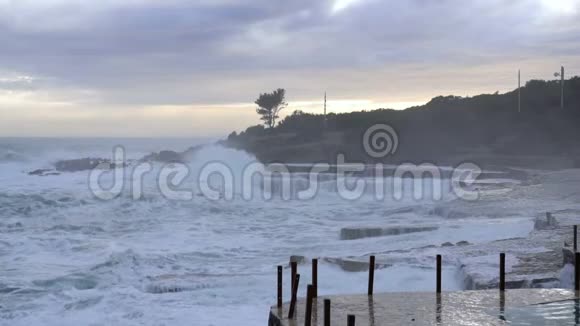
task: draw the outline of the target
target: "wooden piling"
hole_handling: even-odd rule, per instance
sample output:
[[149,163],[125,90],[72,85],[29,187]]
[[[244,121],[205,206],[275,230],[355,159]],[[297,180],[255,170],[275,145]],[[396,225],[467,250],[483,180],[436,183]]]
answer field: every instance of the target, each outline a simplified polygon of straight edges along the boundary
[[441,255],[437,255],[436,260],[436,293],[441,293],[442,287],[442,257]]
[[317,283],[318,275],[318,259],[312,259],[312,276],[313,294],[313,298],[315,298],[317,297],[318,289],[318,281]]
[[325,299],[324,302],[324,326],[330,326],[331,324],[331,300],[329,299]]
[[355,320],[356,322],[355,315],[348,315],[347,318],[347,326],[355,326]]
[[311,326],[312,316],[312,304],[314,292],[314,286],[310,283],[307,287],[307,297],[305,311],[305,320],[304,325],[307,326]]
[[375,260],[375,255],[371,256],[370,255],[369,270],[368,290],[368,295],[371,296],[373,295],[374,283]]
[[291,294],[293,290],[294,289],[294,285],[297,273],[297,263],[296,261],[292,261],[290,262],[291,270]]
[[294,318],[294,314],[296,305],[298,288],[299,284],[300,276],[300,274],[296,274],[295,281],[293,282],[293,286],[291,300],[289,309],[288,314],[288,319],[290,319]]
[[[290,280],[292,280],[292,282],[290,284],[290,290],[291,292],[293,288],[294,290],[294,281],[296,280],[296,276],[298,273],[298,262],[292,261],[290,261]],[[291,257],[290,259],[292,259]]]
[[499,281],[499,288],[501,292],[505,292],[505,253],[500,253],[500,262]]
[[283,306],[283,267],[278,265],[277,270],[277,307],[280,308]]
[[574,288],[578,293],[580,290],[580,252],[578,252],[574,254]]

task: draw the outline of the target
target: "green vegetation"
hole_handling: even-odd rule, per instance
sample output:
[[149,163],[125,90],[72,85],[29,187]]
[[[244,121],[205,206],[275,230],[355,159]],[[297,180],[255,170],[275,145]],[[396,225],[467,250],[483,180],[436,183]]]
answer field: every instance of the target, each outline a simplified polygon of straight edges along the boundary
[[270,128],[276,127],[276,121],[279,117],[279,112],[288,105],[285,102],[285,90],[280,88],[271,93],[267,93],[261,94],[255,103],[259,107],[255,110],[261,117],[264,122],[264,124]]
[[363,132],[374,124],[384,123],[393,127],[398,133],[400,141],[396,155],[385,158],[386,162],[405,161],[435,161],[454,162],[462,159],[507,156],[527,156],[580,157],[580,77],[575,77],[565,82],[565,109],[560,109],[560,81],[530,80],[521,90],[522,112],[518,114],[518,99],[517,90],[502,94],[485,94],[472,97],[440,96],[423,105],[403,110],[381,109],[376,110],[327,115],[327,123],[324,131],[324,116],[296,111],[285,118],[277,125],[266,123],[271,129],[267,130],[261,126],[253,126],[238,135],[232,134],[225,143],[229,146],[253,152],[261,161],[306,162],[333,161],[336,153],[345,153],[349,160],[373,161],[364,152],[361,144]]

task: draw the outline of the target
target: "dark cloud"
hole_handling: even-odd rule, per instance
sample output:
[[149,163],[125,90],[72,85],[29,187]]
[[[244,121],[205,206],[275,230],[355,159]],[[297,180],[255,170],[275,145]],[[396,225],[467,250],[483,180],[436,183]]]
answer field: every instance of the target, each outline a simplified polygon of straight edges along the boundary
[[420,0],[396,1],[362,0],[339,12],[332,12],[333,1],[298,0],[294,1],[253,0],[247,1],[132,1],[125,5],[113,5],[111,1],[96,2],[88,8],[74,7],[75,1],[62,0],[52,7],[30,4],[0,9],[0,69],[19,73],[46,77],[64,85],[97,90],[102,94],[104,102],[127,104],[161,104],[237,102],[248,100],[243,94],[260,89],[266,81],[283,83],[285,74],[291,80],[294,73],[311,70],[316,72],[359,69],[378,69],[390,66],[401,67],[408,65],[466,65],[491,64],[519,58],[532,59],[536,57],[580,54],[580,17],[577,12],[549,12],[540,0]]

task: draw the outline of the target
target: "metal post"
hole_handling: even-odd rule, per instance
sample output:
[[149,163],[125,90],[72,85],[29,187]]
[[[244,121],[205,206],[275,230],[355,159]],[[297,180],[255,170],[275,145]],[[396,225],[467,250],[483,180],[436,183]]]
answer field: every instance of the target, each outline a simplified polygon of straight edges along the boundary
[[290,319],[294,318],[294,314],[296,305],[298,288],[299,284],[300,276],[300,274],[297,274],[296,277],[292,291],[292,295],[288,314],[288,319]]
[[436,293],[441,293],[441,289],[442,289],[441,285],[442,281],[442,257],[441,255],[437,255],[436,261],[437,259],[436,266]]
[[576,292],[580,291],[580,252],[578,252],[574,254],[574,288],[576,291]]
[[347,326],[355,326],[355,316],[353,315],[348,315],[347,318]]
[[325,299],[324,302],[324,326],[330,326],[331,324],[331,300],[329,299]]
[[297,273],[297,263],[296,261],[292,261],[290,262],[291,268],[291,292],[293,291],[294,287],[294,285]]
[[573,247],[575,253],[577,250],[577,227],[578,229],[577,225],[574,225],[573,228],[574,232],[573,237]]
[[280,308],[283,306],[283,267],[278,265],[277,270],[277,307]]
[[313,294],[313,298],[316,298],[317,296],[318,290],[318,281],[317,283],[318,275],[318,259],[312,259],[312,276]]
[[312,316],[312,306],[314,287],[310,283],[307,287],[307,296],[305,312],[305,320],[304,325],[307,326],[311,326]]
[[499,276],[500,280],[499,287],[501,292],[504,292],[505,290],[505,253],[500,253],[500,271]]
[[369,297],[370,296],[373,295],[374,281],[375,261],[375,256],[373,255],[374,256],[370,256],[369,269],[368,292]]

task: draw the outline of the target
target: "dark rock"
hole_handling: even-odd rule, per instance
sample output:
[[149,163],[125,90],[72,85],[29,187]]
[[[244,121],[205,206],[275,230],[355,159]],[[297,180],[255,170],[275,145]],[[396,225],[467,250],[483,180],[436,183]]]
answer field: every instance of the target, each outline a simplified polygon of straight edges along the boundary
[[460,219],[470,217],[470,214],[465,212],[460,211],[451,209],[447,207],[440,206],[431,210],[430,214],[433,215],[439,216],[444,218],[455,219]]
[[173,163],[184,163],[190,161],[191,157],[197,152],[205,146],[203,145],[198,145],[189,148],[183,152],[179,152],[168,150],[164,150],[157,153],[152,153],[142,158],[140,161],[145,162],[150,162]]
[[28,175],[35,176],[51,176],[60,175],[60,173],[52,169],[38,169],[30,172],[28,172]]
[[[368,271],[370,266],[369,262],[364,262],[339,258],[324,258],[323,260],[328,263],[337,265],[343,270],[347,272],[359,272]],[[375,263],[375,270],[380,269],[386,268],[391,266],[393,266],[389,264],[385,264]]]
[[470,245],[472,244],[467,241],[460,241],[455,244],[458,246],[465,246]]
[[165,150],[158,153],[152,153],[142,158],[141,161],[147,161],[151,162],[152,161],[156,162],[169,163],[182,163],[186,161],[183,156],[182,153],[180,153],[173,151]]
[[298,264],[302,264],[306,262],[306,258],[305,256],[295,255],[291,255],[290,258],[289,262],[296,262]]
[[450,242],[446,242],[442,244],[441,247],[450,247],[454,246],[454,244]]
[[62,172],[77,172],[90,170],[94,169],[98,167],[103,167],[113,169],[127,166],[127,163],[119,163],[121,164],[114,163],[107,159],[89,158],[81,158],[83,159],[63,160],[59,161],[55,163],[55,167],[57,171]]
[[558,223],[555,217],[550,213],[546,213],[546,218],[544,219],[539,217],[535,219],[534,224],[534,229],[537,230],[541,230],[554,229],[558,227]]
[[48,172],[53,171],[50,169],[38,169],[30,172],[28,172],[28,175],[43,175]]
[[570,264],[574,265],[575,263],[575,254],[573,248],[565,247],[562,248],[563,258],[563,262],[562,266],[567,265],[565,264]]
[[341,228],[340,239],[343,240],[352,240],[371,237],[390,236],[412,233],[433,231],[439,228],[436,226],[425,226],[421,227],[413,226],[404,226],[400,227],[378,228]]
[[182,153],[181,154],[182,157],[186,159],[190,158],[205,146],[206,145],[197,145],[189,148]]

